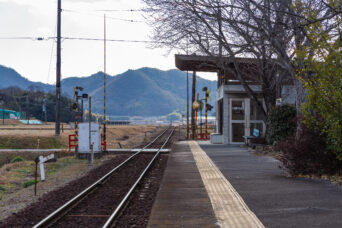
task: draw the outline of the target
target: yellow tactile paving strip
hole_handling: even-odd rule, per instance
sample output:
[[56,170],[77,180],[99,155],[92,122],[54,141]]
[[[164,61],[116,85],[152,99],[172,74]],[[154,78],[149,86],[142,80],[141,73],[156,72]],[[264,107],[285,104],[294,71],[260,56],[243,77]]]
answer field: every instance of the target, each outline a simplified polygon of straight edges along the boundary
[[253,228],[260,228],[264,227],[264,226],[254,213],[250,210],[241,197],[212,161],[200,147],[197,142],[193,141],[189,141],[189,145],[195,160],[204,184],[207,191],[216,217],[221,227],[244,228],[250,227]]

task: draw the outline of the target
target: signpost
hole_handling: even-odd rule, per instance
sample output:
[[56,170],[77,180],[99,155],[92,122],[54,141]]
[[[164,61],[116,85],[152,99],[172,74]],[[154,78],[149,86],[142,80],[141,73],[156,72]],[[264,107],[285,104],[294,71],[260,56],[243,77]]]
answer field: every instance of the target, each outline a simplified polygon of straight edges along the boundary
[[35,170],[35,183],[34,194],[36,197],[37,189],[37,185],[38,167],[38,162],[39,164],[40,169],[41,181],[44,182],[45,180],[45,172],[44,163],[50,161],[56,161],[54,154],[51,154],[47,156],[46,157],[42,156],[37,157],[35,160],[36,165]]

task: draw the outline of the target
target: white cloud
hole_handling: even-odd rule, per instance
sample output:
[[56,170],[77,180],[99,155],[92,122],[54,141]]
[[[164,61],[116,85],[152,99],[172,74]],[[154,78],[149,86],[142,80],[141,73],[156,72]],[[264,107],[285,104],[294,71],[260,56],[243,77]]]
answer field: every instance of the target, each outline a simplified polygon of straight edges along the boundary
[[[0,37],[18,36],[49,37],[55,34],[57,0],[0,0]],[[31,80],[54,83],[55,79],[55,48],[52,57],[49,76],[50,59],[53,41],[9,40],[0,40],[0,64],[11,67]],[[138,9],[142,7],[141,1],[137,0],[122,1],[118,0],[63,0],[62,6],[65,10],[62,15],[62,37],[80,37],[103,38],[103,12],[90,12],[91,10],[104,9]],[[144,43],[130,43],[108,42],[107,51],[107,72],[112,75],[124,72],[128,69],[135,69],[146,66],[164,69],[175,69],[173,53],[165,58],[165,50],[158,49],[154,50],[148,49]],[[103,42],[95,41],[78,41],[64,40],[62,44],[62,69],[63,77],[82,75],[89,75],[103,69]],[[107,39],[148,40],[150,28],[144,23],[134,23],[111,19],[109,17],[138,20],[144,20],[137,12],[107,12]],[[68,12],[67,9],[72,10],[78,12]]]

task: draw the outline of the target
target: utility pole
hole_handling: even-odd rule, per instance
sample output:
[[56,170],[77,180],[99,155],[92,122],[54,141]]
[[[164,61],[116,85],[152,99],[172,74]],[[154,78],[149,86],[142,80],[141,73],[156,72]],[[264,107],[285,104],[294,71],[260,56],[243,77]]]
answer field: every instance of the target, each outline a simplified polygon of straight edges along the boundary
[[104,15],[104,120],[103,137],[103,142],[105,146],[106,144],[106,15]]
[[60,135],[60,105],[61,85],[61,10],[62,12],[61,4],[61,0],[58,0],[57,19],[57,54],[56,73],[56,110],[55,135],[58,136]]
[[193,108],[193,104],[196,98],[195,95],[196,97],[196,71],[193,72],[192,85],[192,96],[191,113],[191,120],[192,136],[193,141],[195,138],[195,110]]
[[75,133],[77,142],[77,144],[75,148],[75,152],[77,155],[78,151],[78,134],[79,136],[78,128],[79,116],[78,99],[79,98],[78,93],[79,87],[74,87],[74,97],[75,101],[74,105],[75,115],[75,131],[74,129]]

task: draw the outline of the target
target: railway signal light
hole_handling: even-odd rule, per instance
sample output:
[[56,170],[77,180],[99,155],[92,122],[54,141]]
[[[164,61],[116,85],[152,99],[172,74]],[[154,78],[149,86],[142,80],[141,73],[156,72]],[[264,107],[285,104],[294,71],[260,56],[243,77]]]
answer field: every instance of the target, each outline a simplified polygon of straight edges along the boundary
[[73,103],[72,108],[73,110],[77,110],[78,106],[76,103]]
[[207,121],[208,111],[211,111],[213,107],[212,105],[208,104],[208,99],[211,102],[210,92],[211,94],[211,89],[210,87],[208,91],[208,87],[203,87],[202,90],[203,91],[205,92],[205,100],[204,98],[205,102],[205,137],[207,140],[208,130],[208,123]]
[[211,111],[213,107],[212,105],[208,104],[206,104],[206,111]]

